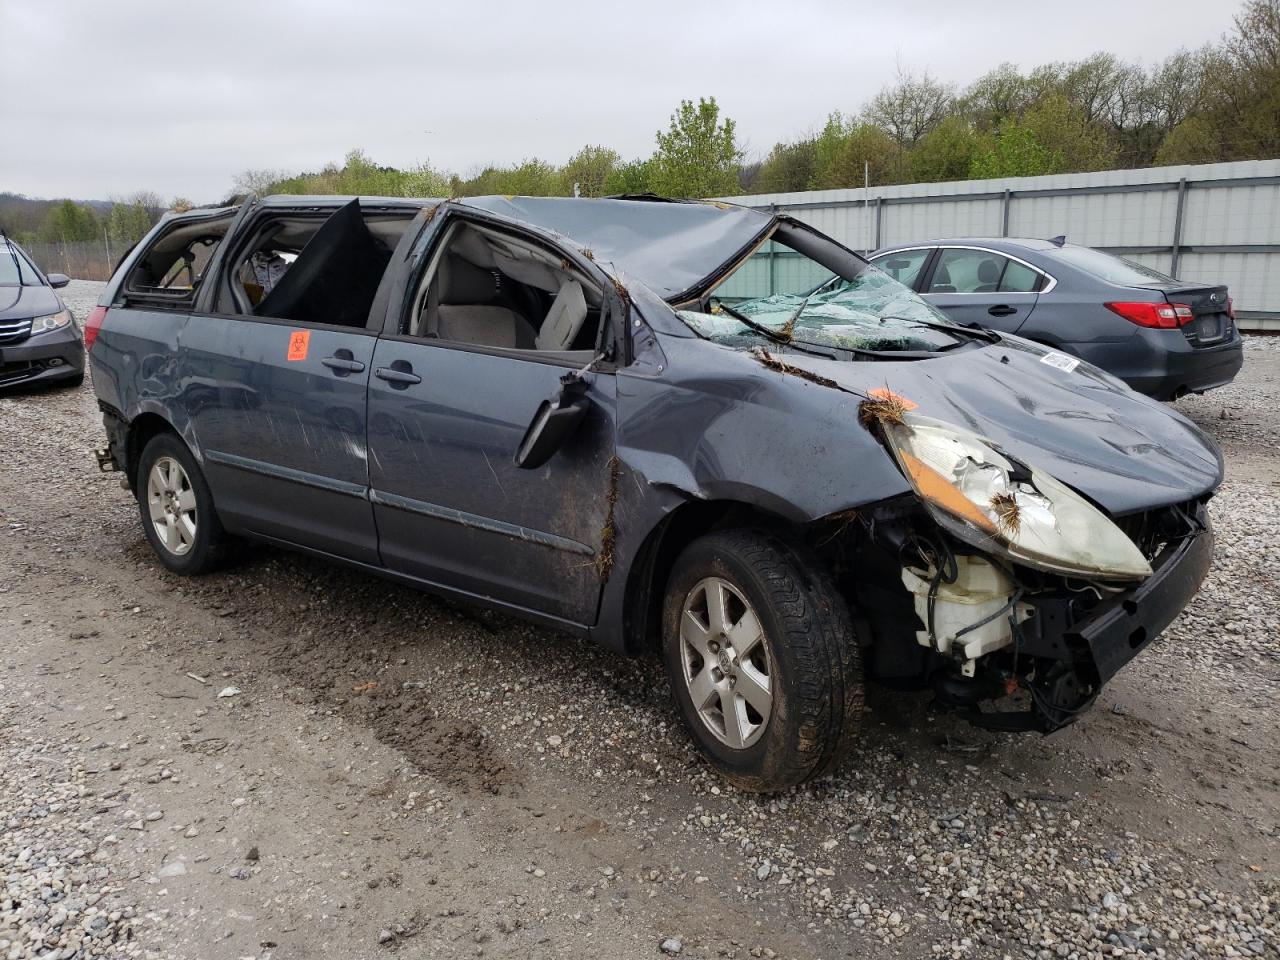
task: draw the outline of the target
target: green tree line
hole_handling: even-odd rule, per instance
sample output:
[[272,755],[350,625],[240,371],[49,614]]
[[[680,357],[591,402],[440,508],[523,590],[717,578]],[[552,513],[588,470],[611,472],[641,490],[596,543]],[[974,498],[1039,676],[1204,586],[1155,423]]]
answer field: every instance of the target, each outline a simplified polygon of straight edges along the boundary
[[571,195],[576,187],[581,196],[646,193],[696,197],[857,187],[867,171],[873,185],[1034,175],[1174,164],[1280,157],[1280,0],[1247,0],[1221,42],[1195,50],[1180,50],[1153,66],[1126,62],[1106,52],[1075,61],[1046,64],[1027,71],[1004,63],[959,90],[924,73],[905,71],[855,112],[833,111],[815,132],[775,145],[764,158],[747,161],[735,127],[713,98],[680,102],[666,129],[657,131],[651,156],[627,160],[607,146],[586,145],[561,166],[534,157],[510,166],[490,165],[466,177],[422,165],[406,171],[377,165],[359,150],[317,173],[286,175],[270,171],[247,171],[235,180],[241,192],[374,194],[398,196]]
[[71,200],[36,200],[15,194],[0,194],[0,226],[18,243],[102,243],[122,253],[143,237],[166,210],[192,206],[189,202],[180,198],[167,205],[154,193],[144,191],[105,202],[90,203]]

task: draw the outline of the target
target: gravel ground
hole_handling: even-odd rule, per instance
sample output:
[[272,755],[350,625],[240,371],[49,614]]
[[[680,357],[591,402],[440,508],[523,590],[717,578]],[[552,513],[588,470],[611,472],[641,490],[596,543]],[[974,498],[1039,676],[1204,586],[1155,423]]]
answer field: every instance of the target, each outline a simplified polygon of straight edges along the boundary
[[[132,501],[90,458],[102,435],[90,388],[0,398],[0,721],[4,744],[0,799],[0,957],[655,957],[940,957],[1279,956],[1280,906],[1280,589],[1280,340],[1251,339],[1238,383],[1177,405],[1222,443],[1229,476],[1212,509],[1220,543],[1210,580],[1165,637],[1117,676],[1088,717],[1049,738],[980,732],[928,708],[928,697],[872,692],[861,747],[835,776],[775,798],[737,793],[705,768],[681,731],[659,663],[621,660],[585,644],[297,556],[253,546],[226,572],[190,581],[169,575],[150,559]],[[82,317],[99,285],[75,282],[66,293]]]

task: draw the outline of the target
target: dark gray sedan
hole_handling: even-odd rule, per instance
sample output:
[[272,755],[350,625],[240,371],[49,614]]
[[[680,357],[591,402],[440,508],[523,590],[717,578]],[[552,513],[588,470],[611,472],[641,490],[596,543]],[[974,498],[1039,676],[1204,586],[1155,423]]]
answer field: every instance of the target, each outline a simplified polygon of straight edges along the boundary
[[1017,334],[1090,362],[1120,378],[1136,390],[1164,401],[1230,384],[1243,364],[1242,344],[1226,286],[1174,279],[1146,266],[1097,249],[1053,240],[968,238],[939,240],[882,249],[871,257],[872,262],[959,322]]
[[0,235],[0,389],[49,383],[79,384],[84,378],[85,354],[80,332],[72,316],[55,291],[69,283],[69,277],[56,273],[45,275],[17,244]]

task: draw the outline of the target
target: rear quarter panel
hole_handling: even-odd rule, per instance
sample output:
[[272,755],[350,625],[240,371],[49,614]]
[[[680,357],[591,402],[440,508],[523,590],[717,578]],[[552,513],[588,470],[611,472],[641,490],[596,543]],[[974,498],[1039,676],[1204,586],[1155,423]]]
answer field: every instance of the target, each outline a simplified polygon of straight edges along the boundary
[[1046,262],[1046,269],[1057,269],[1059,281],[1055,289],[1041,296],[1035,313],[1018,333],[1022,337],[1059,348],[1127,381],[1161,376],[1168,370],[1168,354],[1186,352],[1189,348],[1182,331],[1141,327],[1112,312],[1103,304],[1115,301],[1142,301],[1163,302],[1163,295],[1148,289],[1117,286]]
[[188,424],[177,401],[180,391],[178,338],[188,319],[185,313],[116,306],[109,309],[90,356],[95,391],[100,401],[116,409],[129,421],[144,413],[155,413],[168,420],[196,454]]

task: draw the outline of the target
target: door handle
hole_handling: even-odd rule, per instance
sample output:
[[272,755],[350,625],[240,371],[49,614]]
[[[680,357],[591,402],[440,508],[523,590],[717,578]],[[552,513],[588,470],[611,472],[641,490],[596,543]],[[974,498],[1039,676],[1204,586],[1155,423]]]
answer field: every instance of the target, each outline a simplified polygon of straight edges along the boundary
[[365,368],[365,364],[349,357],[335,356],[323,358],[321,363],[339,375],[362,372]]
[[1012,315],[1018,312],[1016,308],[1011,306],[1002,304],[993,306],[987,310],[990,315],[999,317]]
[[374,374],[378,378],[388,382],[394,387],[404,390],[408,385],[421,383],[422,378],[411,372],[411,369],[400,369],[393,367],[380,367],[375,369]]

